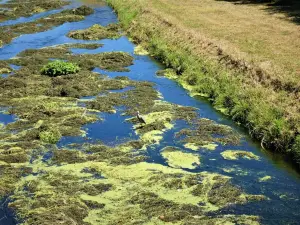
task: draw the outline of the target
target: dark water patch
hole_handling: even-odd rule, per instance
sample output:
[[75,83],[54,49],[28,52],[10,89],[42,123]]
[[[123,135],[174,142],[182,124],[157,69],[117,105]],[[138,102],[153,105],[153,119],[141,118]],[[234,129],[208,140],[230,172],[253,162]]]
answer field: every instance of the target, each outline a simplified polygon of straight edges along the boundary
[[84,126],[82,128],[87,134],[82,137],[64,137],[59,141],[58,146],[65,146],[69,144],[76,143],[78,144],[86,142],[91,142],[100,141],[107,145],[112,146],[118,144],[123,143],[129,140],[134,140],[138,138],[133,129],[132,124],[126,122],[125,120],[130,117],[122,116],[118,110],[116,113],[112,114],[105,113],[101,113],[100,116],[101,120],[95,122]]
[[17,222],[15,218],[15,214],[14,214],[13,210],[8,207],[9,201],[10,203],[9,197],[3,197],[0,201],[0,225],[13,225],[17,224]]

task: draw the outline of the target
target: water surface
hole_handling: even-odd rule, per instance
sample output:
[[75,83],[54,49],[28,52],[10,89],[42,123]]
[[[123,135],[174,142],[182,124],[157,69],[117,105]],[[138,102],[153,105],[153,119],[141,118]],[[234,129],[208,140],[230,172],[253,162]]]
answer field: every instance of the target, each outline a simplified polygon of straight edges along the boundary
[[[207,118],[222,124],[228,125],[242,134],[244,138],[239,146],[226,146],[219,145],[215,151],[201,150],[195,153],[201,155],[201,166],[189,171],[196,172],[207,171],[220,173],[232,177],[232,182],[240,186],[249,194],[262,194],[268,197],[268,201],[255,202],[242,205],[233,205],[213,214],[245,214],[262,216],[262,224],[300,224],[300,174],[279,155],[261,149],[258,143],[254,142],[242,129],[238,127],[230,120],[216,111],[212,107],[206,100],[193,98],[182,87],[172,80],[156,76],[156,72],[165,68],[149,56],[140,56],[134,55],[134,44],[130,42],[128,38],[124,36],[116,40],[84,41],[71,39],[65,36],[69,31],[87,28],[96,23],[104,26],[108,24],[117,22],[117,17],[111,8],[96,6],[94,14],[86,17],[85,21],[66,23],[51,30],[35,34],[22,35],[0,49],[0,59],[8,59],[29,48],[39,48],[61,44],[72,43],[103,43],[103,47],[94,50],[80,49],[72,49],[73,54],[92,54],[110,51],[124,51],[134,56],[134,65],[129,67],[130,72],[109,72],[97,68],[93,71],[112,77],[126,76],[134,80],[155,82],[155,88],[163,95],[163,100],[173,103],[197,108],[199,118]],[[113,145],[129,139],[137,139],[131,124],[125,121],[128,117],[122,116],[120,108],[116,114],[99,113],[99,121],[86,125],[82,129],[87,133],[83,137],[63,137],[57,146],[66,146],[73,143],[80,143],[100,141],[108,145]],[[160,146],[152,146],[148,148],[149,162],[167,165],[165,161],[161,156],[160,151],[164,146],[177,146],[188,152],[194,152],[186,148],[173,137],[176,132],[189,125],[182,121],[177,121],[173,129],[165,133]],[[259,161],[242,159],[235,161],[224,160],[220,153],[227,149],[234,150],[244,150],[252,152],[260,157]],[[6,124],[14,121],[15,117],[0,112],[0,122]],[[31,17],[17,19],[15,23],[27,22],[40,17],[40,13]],[[11,217],[0,219],[0,225],[13,224]],[[259,182],[259,178],[266,176],[272,176],[271,180],[264,182]],[[88,96],[82,100],[91,100],[95,96]],[[5,212],[0,210],[0,217]],[[53,13],[53,10],[42,15]],[[235,169],[231,172],[227,169]]]

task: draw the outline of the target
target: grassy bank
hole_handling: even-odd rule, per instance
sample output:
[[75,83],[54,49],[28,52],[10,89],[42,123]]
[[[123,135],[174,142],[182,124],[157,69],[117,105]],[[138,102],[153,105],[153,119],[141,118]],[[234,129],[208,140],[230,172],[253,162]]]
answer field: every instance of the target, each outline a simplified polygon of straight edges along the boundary
[[161,61],[168,67],[173,69],[175,73],[165,73],[180,83],[194,95],[200,95],[209,98],[215,107],[231,117],[238,123],[246,127],[253,137],[261,141],[262,147],[291,154],[297,163],[300,163],[300,125],[299,85],[299,60],[295,60],[299,55],[299,42],[296,38],[298,27],[280,14],[270,15],[262,9],[266,6],[236,5],[226,2],[208,0],[197,2],[190,0],[178,3],[170,0],[126,0],[108,0],[109,4],[117,10],[121,22],[135,42],[139,43],[149,50],[151,54]]

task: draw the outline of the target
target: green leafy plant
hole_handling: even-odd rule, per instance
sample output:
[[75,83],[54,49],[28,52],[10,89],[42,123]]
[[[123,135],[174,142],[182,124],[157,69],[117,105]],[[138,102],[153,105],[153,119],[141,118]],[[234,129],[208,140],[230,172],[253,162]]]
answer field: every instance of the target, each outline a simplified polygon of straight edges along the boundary
[[46,143],[52,144],[56,144],[61,138],[62,137],[60,132],[58,131],[60,130],[55,129],[51,128],[53,129],[50,129],[40,132],[39,135],[40,140]]
[[80,69],[78,65],[73,63],[58,60],[51,62],[46,65],[42,68],[41,72],[43,75],[47,75],[53,77],[63,75],[72,74],[77,73]]

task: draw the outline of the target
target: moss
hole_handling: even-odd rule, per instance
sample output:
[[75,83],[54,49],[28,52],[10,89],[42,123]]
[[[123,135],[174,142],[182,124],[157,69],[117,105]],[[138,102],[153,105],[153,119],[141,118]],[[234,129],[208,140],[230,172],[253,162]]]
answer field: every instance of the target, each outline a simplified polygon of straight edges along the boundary
[[242,158],[250,160],[252,159],[256,160],[260,160],[258,159],[260,158],[251,152],[244,151],[238,150],[227,150],[221,153],[221,154],[224,159],[229,160],[237,160],[238,158]]
[[162,149],[162,155],[167,161],[169,165],[175,168],[181,168],[194,169],[198,166],[200,165],[200,161],[199,156],[189,153],[185,153],[180,151],[182,150],[172,147],[164,147],[166,148]]
[[68,34],[68,37],[75,39],[92,40],[110,39],[114,39],[120,37],[119,30],[119,28],[117,24],[111,24],[106,27],[101,26],[101,25],[96,24],[92,26],[91,27],[84,30],[72,31]]

